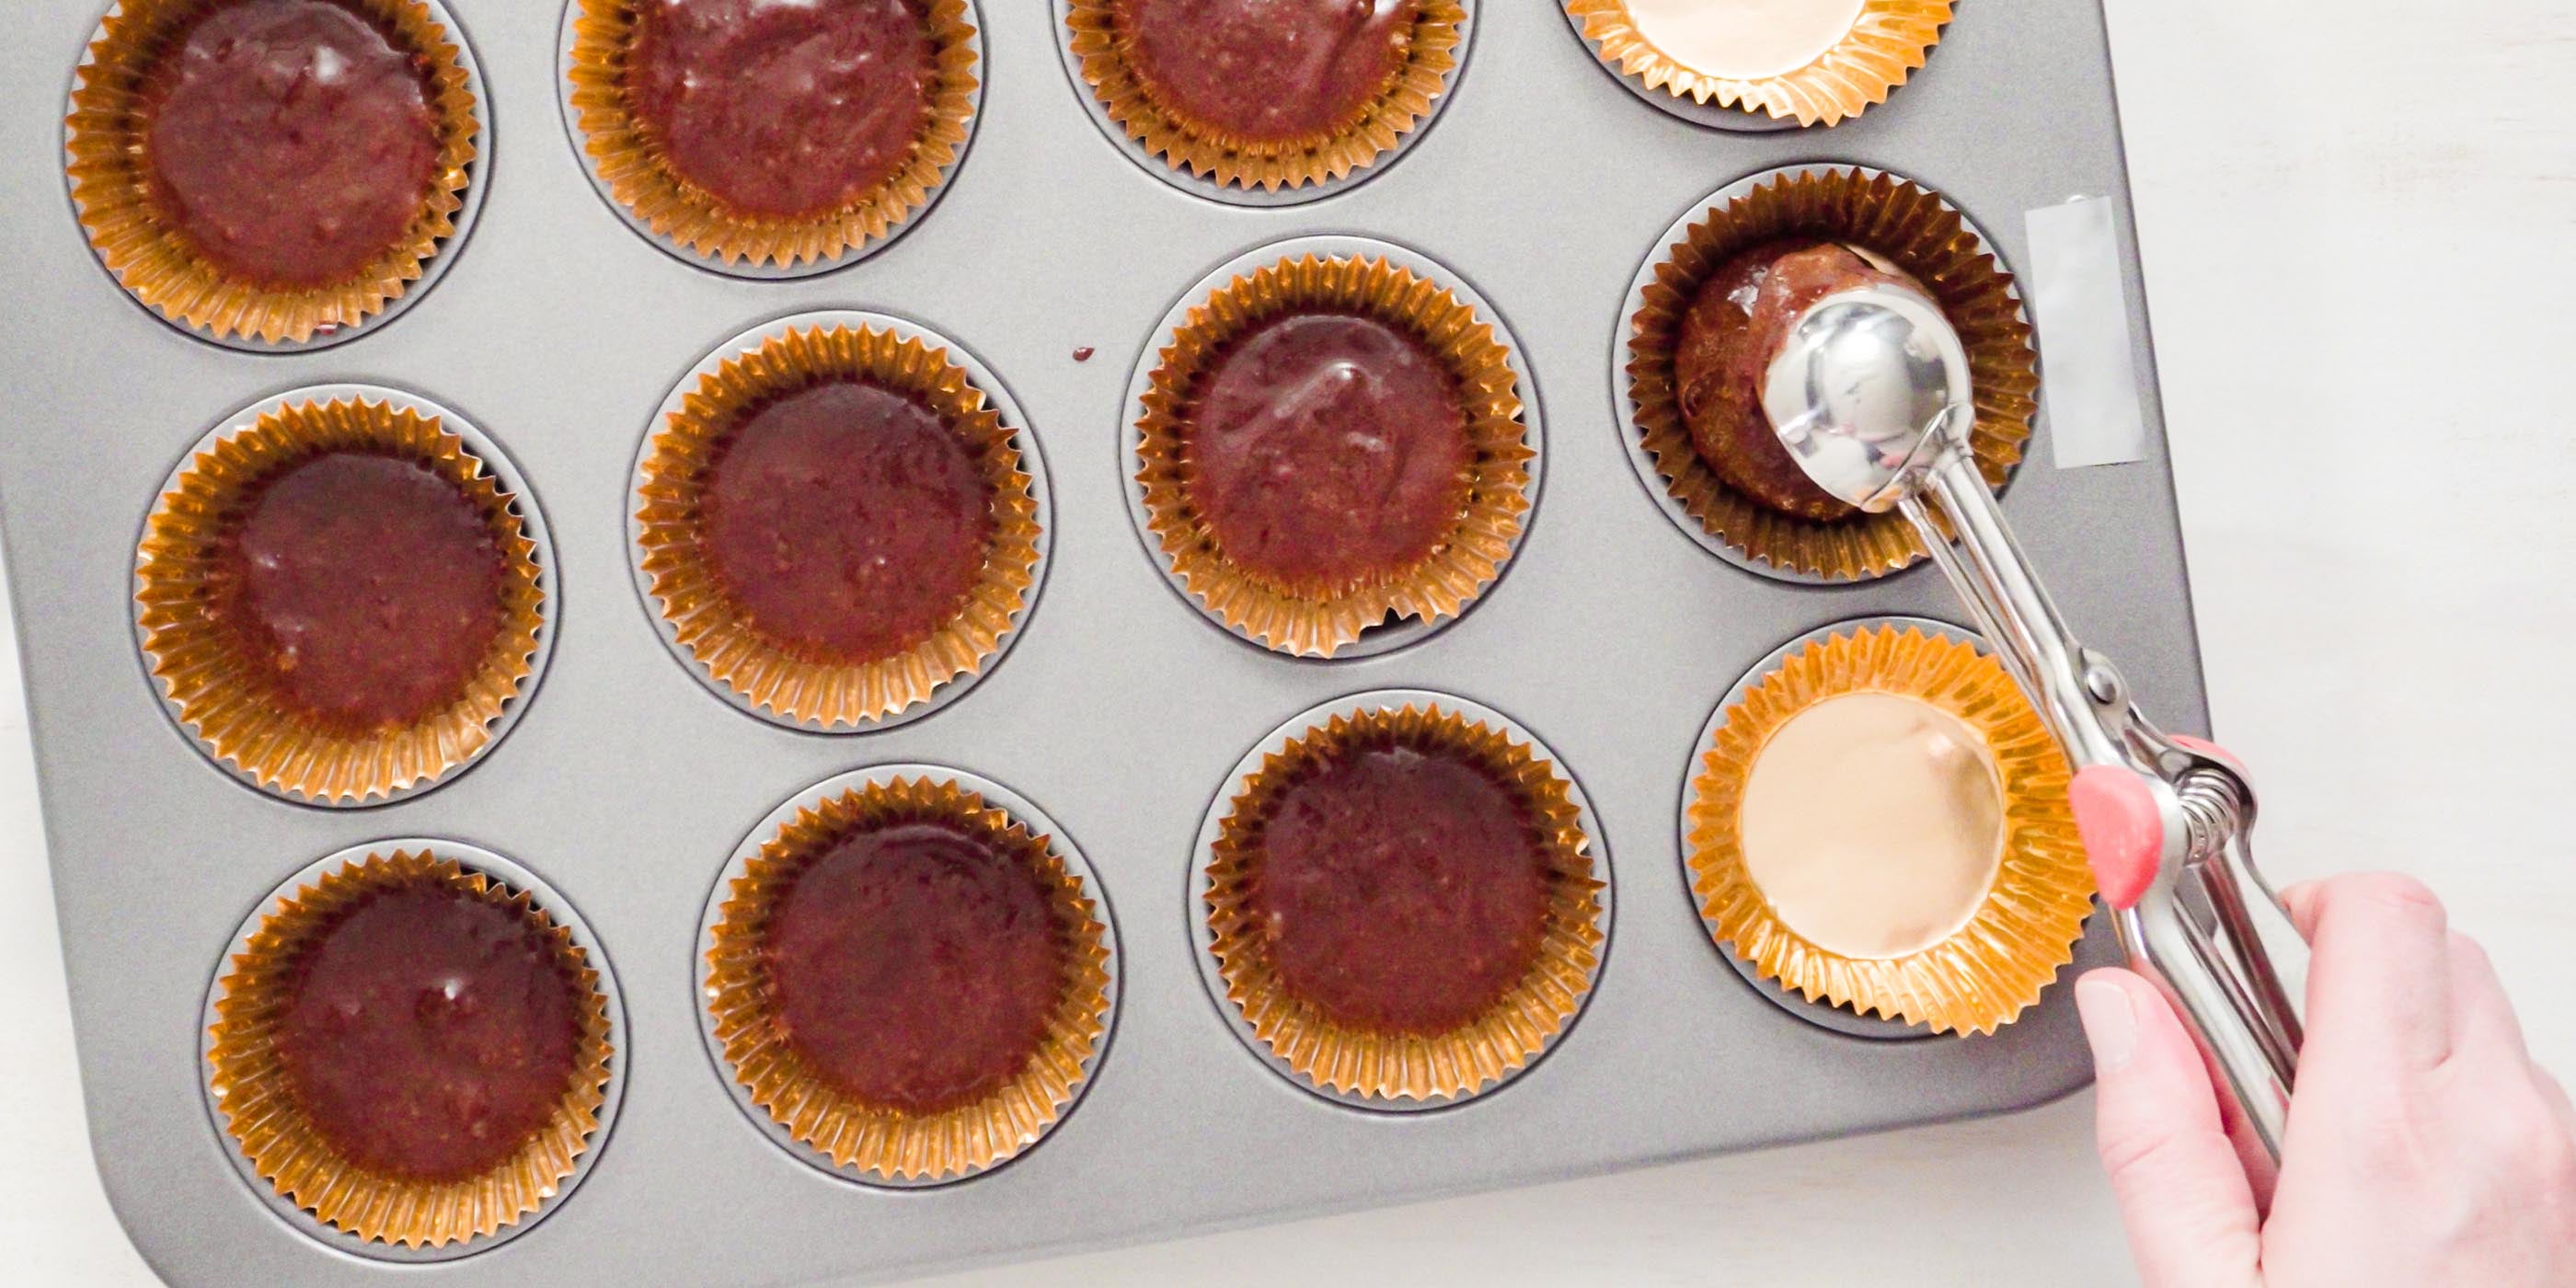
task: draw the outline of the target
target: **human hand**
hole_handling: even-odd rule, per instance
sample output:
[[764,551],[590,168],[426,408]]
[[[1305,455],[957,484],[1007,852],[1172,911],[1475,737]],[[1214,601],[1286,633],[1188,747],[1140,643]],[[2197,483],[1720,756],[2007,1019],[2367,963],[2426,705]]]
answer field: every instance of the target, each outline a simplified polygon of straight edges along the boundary
[[2517,1019],[2483,949],[2447,927],[2443,906],[2423,885],[2401,876],[2365,873],[2294,887],[2284,899],[2310,945],[2305,1041],[2289,1110],[2280,1176],[2268,1217],[2261,1213],[2223,1124],[2208,1065],[2163,994],[2141,976],[2113,967],[2087,972],[2075,992],[2097,1068],[2097,1141],[2142,1279],[2151,1288],[2361,1288],[2466,1285],[2489,1288],[2576,1284],[2576,1112],[2560,1083],[2529,1060]]

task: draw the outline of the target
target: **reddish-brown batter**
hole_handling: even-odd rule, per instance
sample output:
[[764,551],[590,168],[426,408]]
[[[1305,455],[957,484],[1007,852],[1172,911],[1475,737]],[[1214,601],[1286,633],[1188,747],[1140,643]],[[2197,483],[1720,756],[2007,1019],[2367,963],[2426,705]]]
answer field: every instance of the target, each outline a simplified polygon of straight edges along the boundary
[[1024,860],[951,823],[922,821],[886,825],[849,836],[797,874],[772,915],[764,951],[786,1039],[832,1087],[869,1105],[915,1113],[933,1113],[976,1101],[1015,1077],[1041,1043],[1064,992],[1067,952],[1046,891]]
[[207,609],[283,705],[328,730],[353,735],[414,723],[457,699],[491,656],[503,621],[508,563],[483,509],[456,484],[412,458],[337,449],[294,463],[258,485],[241,516],[218,536]]
[[506,1160],[544,1126],[572,1085],[581,1044],[576,987],[543,934],[523,914],[442,885],[422,883],[373,894],[324,933],[290,968],[287,1000],[273,1040],[292,1096],[331,1147],[368,1171],[427,1181],[452,1181],[476,1176]]
[[638,4],[627,86],[629,108],[676,175],[740,212],[793,219],[831,211],[863,196],[903,167],[923,130],[932,97],[934,50],[920,0],[645,0]]
[[1816,487],[1777,439],[1762,402],[1768,367],[1800,313],[1826,294],[1863,284],[1910,281],[1882,271],[1842,244],[1807,240],[1771,242],[1737,254],[1721,264],[1700,288],[1680,326],[1674,361],[1678,404],[1699,455],[1730,487],[1775,510],[1824,522],[1853,514],[1855,508]]
[[1409,334],[1373,318],[1327,313],[1293,313],[1261,324],[1227,347],[1202,379],[1190,408],[1184,472],[1186,493],[1230,563],[1289,585],[1329,584],[1399,571],[1434,553],[1453,531],[1470,497],[1473,455],[1454,378],[1436,355]]
[[894,656],[923,642],[961,611],[981,575],[993,529],[991,490],[975,453],[932,409],[910,396],[858,381],[835,379],[788,394],[755,410],[721,441],[704,483],[700,539],[718,579],[754,627],[781,646],[823,662],[856,663]]
[[1250,900],[1280,986],[1339,1022],[1368,1030],[1429,1034],[1452,1030],[1480,1016],[1525,976],[1536,958],[1549,910],[1550,872],[1521,802],[1480,766],[1447,749],[1384,745],[1345,751],[1282,791],[1260,837],[1261,859]]
[[222,272],[273,288],[309,288],[347,280],[404,240],[437,178],[441,140],[421,62],[369,19],[335,0],[229,0],[192,24],[144,78],[140,97],[148,196],[162,220]]
[[1408,56],[1419,0],[1116,0],[1113,12],[1123,52],[1150,101],[1180,118],[1246,142],[1276,143],[1347,129],[1393,84]]

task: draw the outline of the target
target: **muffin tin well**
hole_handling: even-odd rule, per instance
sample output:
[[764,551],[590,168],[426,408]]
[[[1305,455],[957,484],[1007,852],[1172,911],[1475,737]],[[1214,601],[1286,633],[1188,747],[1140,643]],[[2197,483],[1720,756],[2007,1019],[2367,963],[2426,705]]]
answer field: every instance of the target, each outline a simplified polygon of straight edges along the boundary
[[1419,250],[1371,238],[1330,234],[1289,239],[1250,249],[1207,272],[1180,295],[1137,352],[1123,413],[1125,493],[1138,540],[1175,594],[1205,620],[1244,642],[1292,656],[1313,656],[1317,651],[1264,640],[1216,610],[1183,572],[1157,530],[1143,477],[1143,425],[1157,369],[1171,350],[1176,335],[1217,291],[1268,268],[1305,259],[1383,263],[1431,285],[1470,310],[1476,324],[1487,327],[1510,372],[1526,459],[1521,462],[1520,510],[1492,574],[1456,588],[1464,602],[1455,611],[1390,617],[1367,625],[1350,642],[1330,651],[1332,660],[1347,660],[1384,654],[1428,638],[1471,612],[1500,581],[1536,519],[1545,463],[1545,420],[1530,366],[1508,324],[1487,299],[1449,267]]
[[[836,798],[909,784],[928,784],[963,792],[1040,840],[1077,887],[1096,929],[1100,949],[1095,978],[1077,982],[1098,991],[1098,1010],[1087,1019],[1094,1029],[1052,1072],[1067,1088],[1060,1103],[1017,1105],[1038,1122],[1022,1140],[985,1145],[1001,1158],[954,1167],[935,1162],[920,1172],[894,1173],[837,1159],[798,1129],[814,1111],[810,1105],[779,1103],[793,1115],[793,1124],[763,1105],[729,1051],[724,1026],[709,1006],[698,1007],[699,1033],[729,1095],[750,1125],[785,1153],[827,1175],[861,1185],[900,1191],[961,1184],[1017,1163],[1039,1146],[1079,1107],[1116,1035],[1119,989],[1118,929],[1107,893],[1076,841],[1037,805],[992,779],[942,765],[876,765],[831,777],[780,803],[747,832],[710,887],[700,922],[695,970],[699,992],[714,997],[717,957],[729,905],[747,871],[769,843],[802,816]],[[982,1139],[970,1131],[951,1134],[959,1142]]]
[[[460,1286],[538,1281],[709,1284],[876,1279],[2027,1107],[2082,1086],[2090,1070],[2064,978],[1992,1036],[1855,1041],[1743,978],[1697,916],[1678,833],[1689,760],[1729,685],[1785,642],[1857,616],[1962,619],[1946,585],[1926,573],[1820,587],[1749,574],[1679,529],[1632,463],[1622,388],[1638,270],[1717,189],[1789,166],[1849,166],[1901,174],[1942,195],[2007,265],[2030,266],[2022,215],[2081,193],[2128,201],[2098,0],[1963,3],[1932,56],[1889,100],[1830,130],[1715,130],[1650,107],[1546,8],[1479,4],[1435,116],[1357,177],[1246,207],[1102,130],[1051,5],[978,5],[980,90],[970,152],[895,236],[811,274],[746,280],[638,238],[595,188],[563,112],[564,1],[438,0],[483,57],[479,217],[405,294],[403,319],[321,352],[247,353],[161,323],[100,272],[63,181],[19,183],[0,196],[13,296],[0,318],[0,364],[21,396],[0,462],[0,508],[93,1140],[108,1195],[146,1258],[174,1283],[367,1284],[418,1272],[361,1255],[265,1198],[204,1103],[205,1005],[244,923],[313,858],[388,837],[437,837],[526,864],[617,969],[619,1101],[580,1181],[506,1239],[470,1238],[434,1273]],[[326,810],[256,791],[200,754],[166,712],[134,645],[136,541],[176,462],[213,426],[269,399],[353,384],[435,399],[499,445],[546,543],[548,649],[489,749],[427,790],[366,810]],[[905,1190],[818,1169],[747,1114],[707,1033],[699,938],[723,872],[764,817],[811,785],[887,766],[956,766],[1080,846],[1077,867],[1114,917],[1114,1008],[1069,1109],[1003,1165]],[[1573,1018],[1508,1083],[1422,1113],[1375,1112],[1316,1095],[1246,1044],[1209,980],[1194,881],[1213,802],[1286,716],[1394,690],[1456,696],[1508,715],[1579,788],[1584,830],[1603,869],[1603,958]],[[826,735],[758,719],[676,660],[632,553],[638,448],[703,361],[790,319],[857,314],[937,334],[1004,411],[1045,498],[1042,574],[993,659],[905,715]],[[1286,657],[1211,626],[1141,538],[1132,485],[1135,400],[1175,314],[1226,273],[1299,244],[1386,254],[1456,288],[1506,341],[1534,461],[1526,517],[1501,573],[1444,623],[1382,629],[1336,660]],[[2005,501],[2071,617],[2192,727],[2203,695],[2160,435],[2138,465],[2056,469],[2041,425]],[[28,179],[60,174],[68,79],[105,0],[35,0],[0,65],[0,154]],[[2153,372],[2133,245],[2121,243],[2136,371]],[[2117,956],[2099,933],[2077,945],[2076,969]]]
[[[889,729],[929,715],[960,698],[1004,662],[1043,591],[1054,527],[1049,477],[1041,441],[1001,378],[963,345],[909,319],[859,310],[821,310],[783,317],[746,330],[716,346],[675,383],[641,435],[636,454],[627,522],[628,552],[637,594],[674,660],[716,697],[743,712],[786,728],[829,733],[870,732]],[[799,332],[880,331],[908,344],[918,344],[964,373],[966,390],[996,416],[1018,458],[1017,470],[1027,478],[1025,523],[1030,527],[1026,580],[995,641],[968,672],[936,682],[927,695],[879,716],[854,720],[788,713],[752,698],[742,688],[715,677],[706,658],[681,641],[679,628],[666,611],[644,536],[644,515],[658,489],[650,470],[656,436],[701,392],[703,380],[734,361],[750,359],[768,344]]]
[[[653,175],[652,149],[613,90],[614,72],[627,66],[626,52],[607,31],[613,18],[623,30],[637,7],[629,0],[564,0],[557,38],[556,105],[573,153],[602,203],[636,235],[684,263],[748,280],[781,281],[830,273],[879,253],[922,223],[946,195],[965,160],[980,122],[987,80],[984,17],[976,0],[940,0],[945,28],[951,33],[945,57],[933,55],[934,126],[945,159],[922,162],[927,176],[887,227],[859,233],[854,245],[827,215],[808,236],[771,235],[762,225],[734,225],[718,206],[709,218],[686,182]],[[783,256],[732,244],[774,241],[795,248]],[[661,198],[648,208],[639,196],[645,192]],[[613,137],[605,129],[611,120],[623,126]],[[696,244],[684,233],[704,232]]]
[[[1762,683],[1795,654],[1867,631],[1886,630],[1918,633],[1931,642],[1971,645],[1982,657],[1992,655],[1983,640],[1973,632],[1936,619],[1907,616],[1879,616],[1826,624],[1783,643],[1753,666],[1721,696],[1690,752],[1678,814],[1678,841],[1688,867],[1694,858],[1694,820],[1701,815],[1706,783],[1703,766],[1718,736],[1750,689]],[[1763,971],[1711,915],[1695,880],[1690,900],[1721,958],[1762,995],[1792,1015],[1839,1033],[1871,1039],[1928,1039],[1936,1032],[1927,1022],[1890,1015],[1874,1005],[1838,1004],[1824,998],[1810,998]],[[2051,938],[2042,950],[2063,950],[2063,938]]]
[[[352,383],[309,386],[259,400],[227,416],[190,446],[156,493],[138,545],[133,635],[151,689],[173,724],[209,762],[251,787],[303,804],[340,810],[378,805],[428,792],[466,772],[497,746],[525,713],[545,675],[554,647],[558,609],[556,558],[542,508],[518,467],[497,441],[468,419],[427,397],[391,387]],[[454,437],[474,472],[488,481],[528,549],[523,561],[533,572],[535,631],[527,643],[522,674],[470,734],[449,733],[438,737],[437,765],[413,769],[403,782],[371,783],[351,790],[316,790],[293,771],[310,768],[318,757],[312,752],[269,748],[266,756],[246,757],[241,748],[209,739],[209,707],[238,705],[220,701],[207,704],[202,686],[188,680],[203,665],[165,654],[155,639],[183,604],[173,598],[189,589],[175,581],[157,586],[153,556],[168,548],[159,531],[174,510],[196,510],[204,499],[187,485],[206,461],[232,457],[235,444],[274,414],[335,405],[374,407],[417,419],[436,434]],[[253,734],[254,745],[269,739]]]
[[[1455,11],[1455,20],[1440,25],[1455,34],[1445,61],[1419,110],[1395,117],[1408,122],[1399,127],[1390,120],[1372,121],[1367,129],[1352,128],[1344,145],[1357,163],[1336,173],[1298,174],[1284,180],[1223,173],[1212,165],[1203,169],[1188,143],[1164,139],[1161,132],[1123,120],[1098,87],[1092,68],[1096,64],[1117,80],[1134,81],[1118,55],[1124,44],[1113,23],[1119,0],[1050,0],[1056,44],[1066,77],[1086,114],[1108,141],[1146,173],[1192,196],[1247,209],[1271,209],[1302,205],[1338,195],[1389,171],[1425,137],[1456,96],[1473,47],[1477,20],[1487,0],[1430,0]],[[1119,95],[1121,103],[1133,103],[1140,95],[1133,91]]]
[[433,108],[453,111],[459,137],[446,141],[456,157],[434,190],[454,195],[444,231],[425,242],[429,253],[385,275],[382,297],[304,332],[273,334],[254,321],[268,310],[249,302],[239,283],[226,287],[190,286],[191,277],[173,258],[153,255],[157,217],[127,217],[151,202],[123,200],[124,167],[143,151],[120,132],[135,122],[133,92],[101,55],[157,47],[118,33],[140,19],[185,15],[189,6],[167,0],[117,0],[100,20],[74,71],[61,142],[74,211],[90,234],[94,260],[138,305],[183,333],[246,353],[292,354],[328,348],[371,333],[417,304],[457,261],[484,204],[491,165],[493,102],[468,32],[441,0],[407,0],[410,27],[441,42],[438,60],[454,70],[446,95],[433,95]]
[[[1616,884],[1600,824],[1578,780],[1537,736],[1491,707],[1455,695],[1423,690],[1381,690],[1352,695],[1299,712],[1257,743],[1224,777],[1207,809],[1192,856],[1187,905],[1199,971],[1211,999],[1247,1052],[1289,1083],[1332,1103],[1383,1113],[1419,1113],[1469,1104],[1506,1087],[1536,1066],[1576,1027],[1608,961]],[[1217,849],[1243,793],[1286,748],[1316,736],[1337,720],[1399,719],[1408,712],[1456,718],[1480,735],[1495,736],[1528,755],[1535,778],[1553,783],[1573,842],[1568,848],[1583,863],[1590,888],[1578,896],[1576,923],[1562,933],[1577,955],[1555,959],[1543,948],[1535,965],[1552,976],[1533,991],[1545,1005],[1502,1027],[1508,1038],[1487,1033],[1450,1038],[1449,1049],[1473,1051],[1466,1059],[1428,1059],[1405,1075],[1474,1085],[1424,1094],[1380,1094],[1300,1068],[1305,1041],[1265,1034],[1250,1012],[1233,998],[1225,968],[1215,953],[1218,937],[1211,895]],[[1404,1080],[1378,1068],[1341,1070],[1384,1081]]]
[[[246,916],[228,944],[205,997],[202,1014],[205,1113],[222,1150],[250,1192],[289,1227],[344,1255],[396,1265],[422,1265],[451,1262],[524,1236],[561,1209],[592,1172],[618,1119],[631,1054],[625,1008],[615,971],[593,929],[559,892],[522,864],[478,846],[441,838],[415,837],[369,841],[317,859],[287,877]],[[260,934],[282,906],[341,874],[392,859],[399,854],[451,864],[513,896],[522,896],[579,950],[604,1023],[595,1039],[605,1047],[604,1075],[588,1113],[594,1124],[583,1136],[563,1176],[547,1173],[516,1178],[533,1191],[533,1209],[469,1238],[423,1243],[388,1241],[317,1219],[313,1210],[284,1194],[242,1145],[245,1132],[267,1128],[267,1124],[229,1121],[223,1092],[211,1075],[234,971],[254,953]]]

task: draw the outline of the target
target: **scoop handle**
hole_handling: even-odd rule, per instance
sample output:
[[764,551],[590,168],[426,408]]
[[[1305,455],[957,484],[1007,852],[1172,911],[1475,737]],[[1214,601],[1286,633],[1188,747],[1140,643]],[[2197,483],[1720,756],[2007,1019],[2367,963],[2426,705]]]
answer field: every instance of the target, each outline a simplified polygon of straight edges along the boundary
[[2246,837],[2253,817],[2253,793],[2241,766],[2210,747],[2168,739],[2140,715],[2116,666],[2075,639],[2032,569],[1990,489],[1956,439],[1912,478],[1897,501],[2078,773],[2071,797],[2119,937],[2133,965],[2165,987],[2210,1054],[2240,1112],[2249,1162],[2276,1166],[2303,1032],[2298,980],[2285,980],[2285,963],[2304,976],[2305,947],[2253,865]]
[[[2251,851],[2252,797],[2242,765],[2197,739],[2176,738],[2179,751],[2205,762],[2181,773],[2176,790],[2186,821],[2185,873],[2206,896],[2205,966],[2252,1037],[2252,1051],[2213,1052],[2242,1113],[2229,1122],[2260,1139],[2272,1161],[2278,1161],[2304,1030],[2304,1003],[2309,950],[2286,909],[2256,866]],[[2257,1175],[2258,1192],[2268,1198],[2270,1175]],[[2199,913],[2187,901],[2180,911],[2188,918]]]
[[2304,1032],[2303,1004],[2307,946],[2251,860],[2251,798],[2234,763],[2219,763],[2177,738],[2176,751],[2187,764],[2170,781],[2103,764],[2079,770],[2070,791],[2075,816],[2116,929],[2135,969],[2159,984],[2194,1031],[2230,1104],[2225,1115],[2259,1196],[2267,1197],[2275,1179]]

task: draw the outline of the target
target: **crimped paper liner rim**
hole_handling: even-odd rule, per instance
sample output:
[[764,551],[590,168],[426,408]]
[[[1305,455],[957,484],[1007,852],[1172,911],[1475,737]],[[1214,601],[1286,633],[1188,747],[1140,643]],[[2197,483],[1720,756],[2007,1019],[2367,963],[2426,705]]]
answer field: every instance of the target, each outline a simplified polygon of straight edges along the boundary
[[[226,1133],[264,1181],[325,1225],[367,1240],[405,1247],[439,1247],[494,1233],[537,1211],[559,1192],[600,1129],[613,1055],[609,1007],[598,970],[566,925],[537,904],[532,893],[429,850],[400,849],[340,865],[279,899],[227,965],[209,1034],[210,1083]],[[509,1159],[470,1179],[434,1182],[379,1175],[342,1158],[294,1100],[273,1046],[271,1030],[286,999],[282,976],[329,915],[376,891],[428,880],[520,912],[551,941],[580,998],[582,1045],[570,1083],[548,1123]]]
[[1896,511],[1819,521],[1782,513],[1733,489],[1700,457],[1678,406],[1674,358],[1679,328],[1701,284],[1733,254],[1776,239],[1804,236],[1846,240],[1888,259],[1924,286],[1957,330],[1968,355],[1977,417],[1969,446],[1987,484],[2001,489],[2020,460],[2038,409],[2037,357],[2014,280],[1963,217],[1937,193],[1896,176],[1850,168],[1785,173],[1763,181],[1741,197],[1715,200],[1655,261],[1640,306],[1630,319],[1624,371],[1635,416],[1632,426],[1667,491],[1709,536],[1756,563],[1827,581],[1858,581],[1901,570],[1928,555],[1912,525]]
[[917,11],[927,25],[934,49],[929,109],[914,148],[902,167],[838,209],[814,216],[782,217],[739,210],[674,171],[627,103],[624,82],[635,9],[635,0],[576,0],[566,70],[576,139],[612,198],[652,233],[712,262],[783,268],[830,261],[886,238],[924,211],[962,153],[977,111],[977,32],[968,0],[923,0]]
[[[1459,615],[1497,579],[1526,523],[1532,449],[1508,348],[1491,322],[1445,287],[1385,258],[1308,253],[1240,274],[1193,306],[1166,336],[1141,396],[1136,473],[1147,530],[1176,578],[1211,616],[1276,652],[1328,658],[1392,616],[1432,623]],[[1324,587],[1287,585],[1232,563],[1188,495],[1185,453],[1193,388],[1233,339],[1272,317],[1309,309],[1359,313],[1404,330],[1433,351],[1456,379],[1465,433],[1475,457],[1467,505],[1441,545],[1410,567],[1363,575]]]
[[1244,140],[1163,104],[1128,60],[1119,40],[1115,0],[1066,0],[1064,30],[1084,83],[1111,122],[1152,156],[1161,158],[1170,168],[1229,187],[1275,191],[1339,180],[1397,147],[1398,140],[1432,115],[1460,56],[1466,12],[1456,0],[1421,0],[1404,64],[1385,89],[1346,123],[1285,141]]
[[436,176],[405,236],[344,282],[304,288],[268,288],[233,277],[192,250],[149,200],[138,88],[161,51],[155,47],[182,21],[220,6],[220,0],[122,0],[105,18],[77,75],[67,122],[67,171],[79,221],[102,262],[132,296],[165,317],[220,338],[241,337],[265,343],[300,344],[331,330],[359,325],[379,314],[412,287],[454,233],[478,155],[479,112],[460,41],[422,0],[340,0],[391,28],[399,43],[424,60],[442,142]]
[[[436,416],[380,398],[346,396],[281,404],[195,451],[149,516],[138,553],[136,597],[142,652],[182,726],[214,756],[265,789],[324,803],[386,797],[438,778],[481,755],[495,737],[495,726],[532,677],[543,624],[545,594],[536,540],[513,506],[525,506],[469,444]],[[204,614],[201,596],[219,544],[243,495],[284,467],[333,450],[388,451],[421,463],[459,487],[482,511],[511,574],[504,581],[502,619],[482,667],[449,704],[408,725],[354,737],[315,727],[278,698],[230,636]]]
[[[701,375],[648,442],[634,499],[635,545],[653,602],[674,631],[675,644],[719,684],[754,706],[797,722],[858,727],[929,701],[943,685],[979,674],[999,652],[1033,593],[1040,541],[1038,485],[1023,461],[1015,429],[947,347],[880,326],[832,324],[786,329]],[[901,653],[865,662],[813,661],[766,635],[725,591],[699,544],[698,521],[704,476],[713,451],[748,410],[775,393],[834,376],[859,379],[921,399],[975,452],[991,492],[993,530],[980,577],[962,610],[927,639]]]
[[[1568,779],[1503,729],[1433,704],[1408,702],[1399,709],[1338,713],[1298,734],[1241,779],[1209,851],[1203,909],[1226,999],[1269,1053],[1299,1076],[1329,1091],[1379,1100],[1425,1100],[1467,1098],[1498,1085],[1541,1055],[1582,1010],[1606,944],[1599,921],[1605,886]],[[1527,805],[1555,881],[1541,944],[1525,977],[1476,1019],[1437,1035],[1377,1032],[1337,1021],[1281,984],[1271,971],[1248,897],[1261,861],[1259,842],[1281,782],[1346,747],[1382,738],[1436,746],[1468,755],[1488,768]]]
[[[1991,1033],[2033,1004],[2072,955],[2090,910],[2094,884],[2066,797],[2070,775],[2063,754],[2002,665],[1969,643],[1940,638],[1915,627],[1861,626],[1800,647],[1741,693],[1700,753],[1685,825],[1691,886],[1712,937],[1768,978],[1808,999],[1946,1032]],[[1995,880],[1968,923],[1936,945],[1887,959],[1850,958],[1810,942],[1780,919],[1748,872],[1741,846],[1740,810],[1748,778],[1770,738],[1794,716],[1828,698],[1861,691],[1886,692],[1929,703],[1977,731],[1986,743],[2001,780],[2005,841]]]
[[[1053,841],[970,789],[925,775],[854,787],[795,810],[730,879],[706,949],[705,1004],[729,1077],[748,1093],[750,1103],[836,1167],[895,1180],[932,1180],[981,1172],[1014,1158],[1046,1134],[1076,1097],[1089,1075],[1085,1067],[1104,1041],[1111,1007],[1109,930],[1079,871],[1058,855]],[[830,1086],[772,1021],[762,948],[772,903],[819,852],[861,826],[914,819],[937,819],[969,828],[1029,863],[1046,886],[1067,950],[1067,979],[1047,1033],[1017,1076],[976,1101],[928,1114],[873,1105]]]
[[1597,45],[1599,58],[1646,86],[1680,98],[1761,113],[1804,126],[1836,124],[1886,100],[1927,58],[1953,15],[1953,0],[1863,0],[1852,30],[1812,62],[1784,74],[1755,78],[1722,77],[1691,68],[1653,43],[1637,28],[1627,0],[1567,0],[1566,11],[1579,21],[1584,36]]

